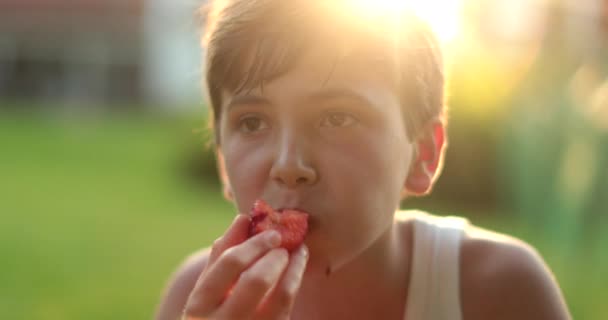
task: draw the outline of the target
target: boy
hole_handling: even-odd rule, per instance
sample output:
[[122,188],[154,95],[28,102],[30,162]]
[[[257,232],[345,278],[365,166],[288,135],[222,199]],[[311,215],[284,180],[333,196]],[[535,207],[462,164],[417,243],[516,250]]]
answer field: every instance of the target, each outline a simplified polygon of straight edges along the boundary
[[442,218],[415,211],[398,212],[401,198],[427,194],[440,172],[445,148],[444,78],[440,52],[433,36],[420,21],[402,12],[365,12],[357,9],[353,0],[230,0],[215,3],[210,12],[207,29],[207,82],[212,109],[218,160],[226,197],[234,202],[239,212],[248,213],[255,199],[263,199],[276,209],[295,208],[310,213],[310,228],[304,245],[292,253],[278,247],[280,235],[266,231],[247,240],[248,214],[239,214],[225,233],[211,248],[191,256],[175,275],[159,308],[157,319],[427,319],[570,319],[558,286],[540,256],[524,242],[471,226],[462,218]]

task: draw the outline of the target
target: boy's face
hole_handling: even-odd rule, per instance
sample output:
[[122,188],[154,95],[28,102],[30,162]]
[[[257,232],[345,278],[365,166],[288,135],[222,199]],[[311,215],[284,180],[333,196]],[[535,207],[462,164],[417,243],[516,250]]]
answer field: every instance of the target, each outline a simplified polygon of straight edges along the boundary
[[228,183],[239,211],[248,213],[255,199],[264,199],[275,208],[297,208],[310,213],[310,229],[306,242],[311,252],[310,269],[324,272],[329,266],[333,271],[366,249],[391,226],[394,212],[398,207],[414,151],[412,143],[408,141],[403,115],[396,93],[389,81],[374,73],[376,69],[365,64],[344,60],[335,65],[320,52],[312,52],[300,60],[299,64],[282,76],[257,89],[236,94],[225,94],[221,111],[220,132],[220,153]]

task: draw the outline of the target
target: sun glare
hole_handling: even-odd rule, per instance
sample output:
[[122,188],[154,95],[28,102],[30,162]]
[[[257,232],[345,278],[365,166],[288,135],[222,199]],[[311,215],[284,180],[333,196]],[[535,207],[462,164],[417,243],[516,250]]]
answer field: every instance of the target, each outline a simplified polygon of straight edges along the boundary
[[459,35],[461,20],[461,0],[353,0],[356,7],[365,15],[375,15],[384,12],[394,12],[402,10],[410,10],[429,24],[440,39],[444,42],[451,42]]
[[405,1],[397,0],[352,0],[356,5],[362,9],[366,10],[367,12],[374,11],[396,10],[401,9],[405,7]]

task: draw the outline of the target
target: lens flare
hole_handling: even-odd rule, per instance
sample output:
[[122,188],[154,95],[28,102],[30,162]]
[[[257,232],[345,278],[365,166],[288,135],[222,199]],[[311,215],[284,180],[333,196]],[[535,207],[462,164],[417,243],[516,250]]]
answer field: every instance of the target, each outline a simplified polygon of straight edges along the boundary
[[440,39],[444,42],[450,42],[456,39],[459,35],[461,24],[461,16],[462,0],[361,0],[352,0],[353,8],[358,11],[364,16],[374,16],[382,14],[398,12],[405,10],[411,11],[429,24]]

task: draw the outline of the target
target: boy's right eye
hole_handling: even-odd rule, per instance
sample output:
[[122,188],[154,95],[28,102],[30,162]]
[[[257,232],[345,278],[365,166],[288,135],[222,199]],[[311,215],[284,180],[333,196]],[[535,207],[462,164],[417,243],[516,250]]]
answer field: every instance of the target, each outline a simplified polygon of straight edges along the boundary
[[267,123],[258,116],[249,115],[240,119],[238,126],[239,131],[243,132],[248,134],[257,132],[265,129],[269,127]]

